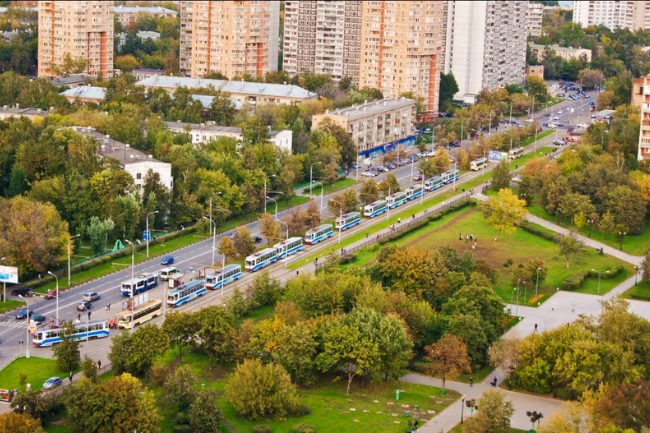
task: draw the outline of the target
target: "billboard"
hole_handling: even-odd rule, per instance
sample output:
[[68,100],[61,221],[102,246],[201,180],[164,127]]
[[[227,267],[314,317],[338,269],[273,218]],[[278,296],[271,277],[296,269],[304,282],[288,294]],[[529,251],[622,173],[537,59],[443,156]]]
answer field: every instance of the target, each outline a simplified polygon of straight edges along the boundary
[[503,160],[507,160],[508,156],[509,155],[505,152],[494,151],[490,151],[488,157],[489,161],[492,162],[499,162]]
[[14,267],[6,266],[0,266],[0,282],[4,283],[19,284],[18,277],[18,268]]

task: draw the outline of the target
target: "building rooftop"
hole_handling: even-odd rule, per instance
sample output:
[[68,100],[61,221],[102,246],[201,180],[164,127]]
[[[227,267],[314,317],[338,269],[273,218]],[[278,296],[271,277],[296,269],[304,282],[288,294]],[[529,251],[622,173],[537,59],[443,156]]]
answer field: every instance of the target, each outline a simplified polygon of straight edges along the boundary
[[141,7],[135,6],[131,7],[127,6],[114,6],[114,14],[129,13],[135,13],[142,12],[154,14],[156,13],[177,14],[179,13],[174,10],[169,9],[162,7]]
[[82,98],[96,99],[99,100],[104,100],[106,92],[106,88],[87,85],[85,86],[81,86],[74,88],[69,89],[59,94],[72,99],[77,97]]
[[161,162],[141,151],[133,148],[126,144],[113,139],[91,127],[84,127],[74,126],[69,128],[80,134],[85,136],[94,138],[100,146],[98,151],[100,155],[118,160],[121,166],[138,163],[145,161],[150,161]]
[[138,82],[136,84],[148,87],[153,87],[174,88],[178,87],[199,88],[204,88],[211,86],[217,90],[232,93],[269,96],[284,97],[291,97],[308,99],[317,97],[317,94],[295,85],[275,84],[251,82],[219,80],[198,78],[167,76],[152,76]]
[[[199,101],[206,109],[210,107],[215,96],[207,95],[201,95],[191,94],[192,99]],[[233,104],[234,108],[238,111],[242,109],[244,104],[239,100],[231,97],[231,101]]]
[[20,108],[19,106],[13,107],[5,105],[0,107],[0,116],[6,116],[10,115],[17,116],[45,116],[52,113],[51,111],[47,110],[43,110],[35,108]]
[[353,106],[351,107],[340,109],[330,112],[326,112],[326,114],[344,117],[351,120],[359,119],[392,110],[405,107],[414,106],[415,104],[414,100],[402,97],[397,98],[389,98]]
[[[583,50],[590,50],[586,48],[559,47],[561,46],[556,44],[554,45],[550,45],[550,48],[556,51],[573,52],[577,52]],[[538,44],[530,43],[529,45],[531,48],[543,50],[547,45]]]
[[89,80],[94,81],[97,79],[91,75],[83,74],[71,74],[67,75],[52,77],[50,80],[53,85],[58,86],[66,86],[78,84],[85,84]]
[[[225,133],[241,135],[242,129],[238,127],[226,126],[221,126],[209,123],[205,124],[186,123],[180,122],[164,122],[167,128],[171,130],[197,130],[213,132],[221,132]],[[269,136],[272,138],[279,134],[282,131],[268,131]]]

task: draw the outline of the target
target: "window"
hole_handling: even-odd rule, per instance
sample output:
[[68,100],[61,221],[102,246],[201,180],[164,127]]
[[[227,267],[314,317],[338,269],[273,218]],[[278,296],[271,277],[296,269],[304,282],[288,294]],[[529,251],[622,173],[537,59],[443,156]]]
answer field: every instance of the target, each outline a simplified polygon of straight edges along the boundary
[[141,173],[137,173],[136,175],[136,179],[139,180],[141,180]]

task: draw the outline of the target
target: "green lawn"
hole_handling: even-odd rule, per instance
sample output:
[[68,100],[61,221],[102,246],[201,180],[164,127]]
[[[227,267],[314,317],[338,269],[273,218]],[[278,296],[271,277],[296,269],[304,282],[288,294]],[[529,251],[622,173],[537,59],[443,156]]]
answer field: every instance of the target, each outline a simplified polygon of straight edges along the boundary
[[58,376],[67,380],[69,372],[62,372],[58,370],[54,360],[36,357],[33,356],[28,359],[23,357],[17,358],[0,371],[0,388],[12,390],[13,388],[24,389],[20,385],[20,373],[25,373],[27,376],[27,383],[31,384],[32,389],[41,389],[45,381],[53,376]]
[[645,301],[650,301],[650,282],[639,281],[638,284],[632,287],[626,291],[623,295],[624,298]]
[[[537,134],[537,139],[539,140],[554,133],[556,131],[548,129]],[[532,136],[522,141],[520,146],[522,146],[523,147],[533,143],[535,140],[535,136]]]
[[0,302],[0,314],[3,313],[25,306],[25,302],[14,300],[9,299],[5,302]]
[[[324,185],[323,192],[324,196],[334,192],[348,188],[356,184],[356,178],[344,178],[337,181],[330,185]],[[315,183],[312,189],[312,194],[316,200],[321,193],[321,184],[317,184]],[[309,184],[303,190],[303,194],[309,196]]]
[[[643,230],[640,234],[631,236],[626,236],[623,241],[623,251],[633,255],[642,256],[650,246],[650,220],[646,220]],[[565,216],[560,218],[560,226],[577,231],[584,236],[618,249],[620,246],[619,240],[613,236],[604,233],[596,228],[591,229],[587,226],[580,230],[572,224],[570,218]],[[549,215],[536,200],[528,209],[531,214],[557,224],[558,220],[556,216]]]
[[[451,430],[450,433],[463,433],[463,430],[461,424],[459,424]],[[523,430],[512,428],[510,428],[509,433],[526,433],[530,430]],[[465,419],[469,418],[470,416],[470,411],[466,406],[465,408]]]

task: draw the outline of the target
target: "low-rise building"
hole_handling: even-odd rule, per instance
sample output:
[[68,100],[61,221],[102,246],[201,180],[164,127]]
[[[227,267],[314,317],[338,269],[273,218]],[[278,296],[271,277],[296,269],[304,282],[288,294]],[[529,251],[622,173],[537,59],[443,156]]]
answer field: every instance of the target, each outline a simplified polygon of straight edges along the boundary
[[413,146],[415,142],[414,123],[416,119],[416,101],[403,97],[380,100],[324,113],[312,116],[312,128],[317,129],[322,121],[328,119],[340,126],[350,134],[356,146],[358,155],[368,158],[376,157],[393,150],[398,146]]
[[148,14],[158,18],[169,17],[173,18],[177,16],[179,12],[162,7],[117,6],[115,6],[114,11],[115,16],[124,27],[130,26],[129,24],[137,22],[138,16],[140,14]]
[[96,81],[96,77],[86,74],[69,74],[65,75],[52,77],[47,77],[54,86],[57,86],[73,88],[80,86],[84,86],[89,83]]
[[[209,122],[205,124],[195,124],[179,122],[165,122],[166,128],[176,134],[187,133],[191,135],[193,144],[205,143],[211,140],[215,140],[221,137],[225,137],[234,138],[243,142],[244,138],[242,134],[242,129],[238,127],[221,126],[213,124],[213,122]],[[290,153],[292,152],[292,130],[272,131],[271,129],[268,133],[270,142],[277,147]]]
[[9,106],[7,105],[0,107],[0,120],[4,120],[12,118],[16,118],[25,117],[31,120],[38,118],[42,118],[53,112],[51,111],[38,109],[36,108],[20,108],[20,104],[16,104],[16,106]]
[[537,76],[543,79],[544,77],[544,66],[542,65],[527,65],[526,68],[525,72],[527,77],[530,76]]
[[147,173],[151,170],[159,175],[161,184],[171,191],[173,188],[173,180],[171,164],[155,159],[152,155],[148,155],[141,151],[133,148],[129,145],[115,140],[91,127],[70,127],[79,134],[94,138],[98,145],[98,154],[103,157],[110,158],[117,160],[122,168],[133,177],[137,190],[141,191],[144,184]]
[[[135,34],[139,39],[143,41],[147,39],[151,39],[153,41],[160,39],[160,33],[152,31],[140,31]],[[118,52],[126,43],[127,33],[121,32],[116,35],[117,40],[118,44]]]
[[164,70],[160,69],[150,68],[136,68],[131,71],[131,73],[135,78],[138,82],[139,81],[143,80],[152,76],[164,74]]
[[98,87],[89,85],[85,85],[69,89],[61,93],[68,101],[73,102],[78,101],[86,103],[96,103],[98,104],[104,101],[106,92],[106,89],[103,87]]
[[162,88],[173,93],[178,87],[186,87],[190,89],[196,89],[212,87],[216,90],[229,93],[232,99],[236,100],[243,104],[247,103],[252,106],[265,103],[295,105],[310,99],[316,99],[319,95],[295,85],[285,84],[275,84],[251,82],[208,79],[170,76],[152,76],[135,83],[143,86],[147,89],[153,89]]
[[[591,62],[592,54],[592,50],[588,49],[581,48],[561,47],[558,45],[550,45],[550,48],[560,57],[565,60],[575,59],[579,59],[583,56],[585,56],[587,62]],[[546,46],[539,44],[528,44],[532,52],[537,58],[541,62],[544,58],[544,53]]]

